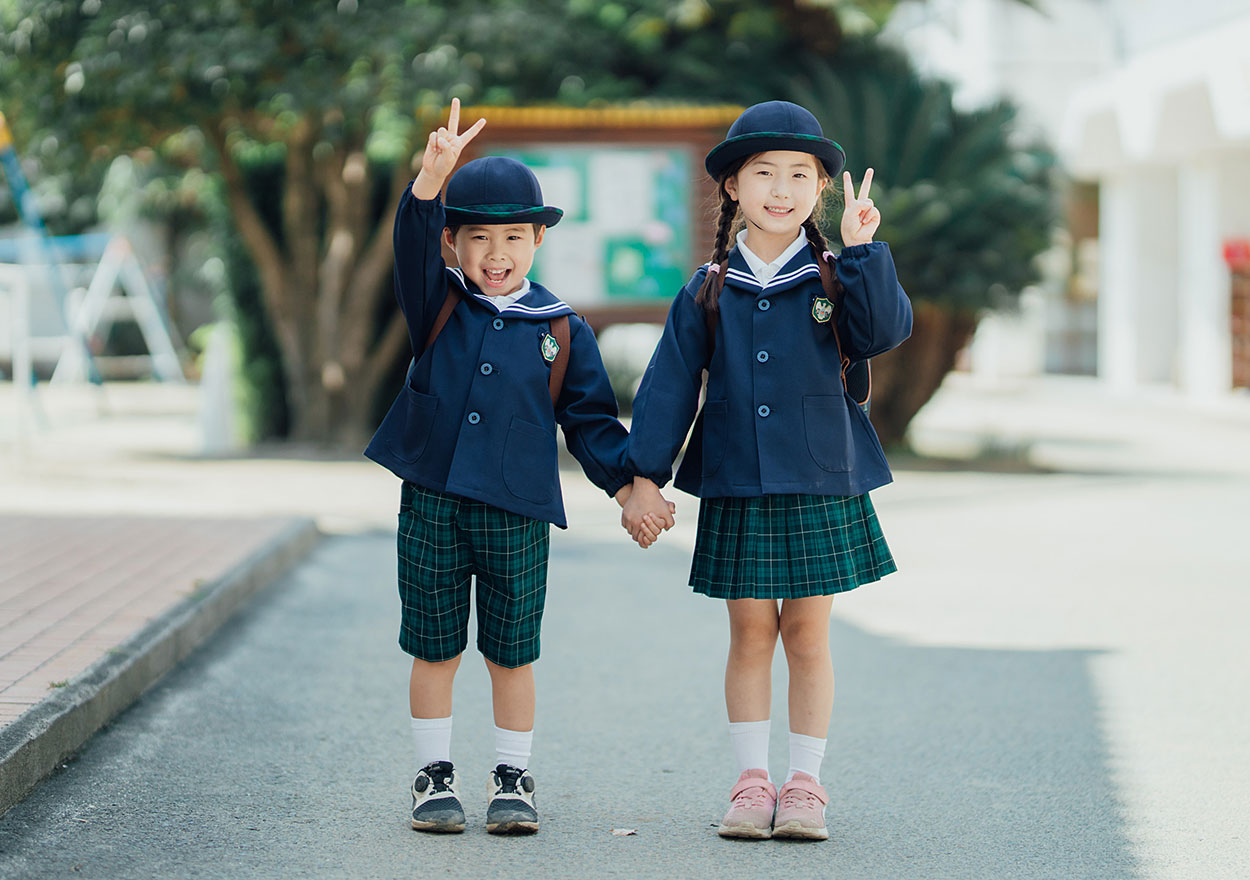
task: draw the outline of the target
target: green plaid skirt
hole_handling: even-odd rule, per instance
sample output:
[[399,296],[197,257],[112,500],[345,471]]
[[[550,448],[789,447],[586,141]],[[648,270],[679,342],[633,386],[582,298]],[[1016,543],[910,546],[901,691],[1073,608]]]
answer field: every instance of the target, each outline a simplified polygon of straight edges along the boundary
[[799,598],[848,591],[897,570],[868,495],[850,496],[791,495],[702,499],[700,509],[696,542],[689,583],[696,592],[722,599],[756,598],[765,599]]
[[549,547],[549,523],[482,503],[403,482],[397,534],[398,582],[402,614],[399,642],[404,652],[428,662],[442,662],[460,655],[467,647],[471,597],[471,578],[476,580],[477,648],[494,664],[512,669],[534,662],[539,656],[541,622],[544,610]]

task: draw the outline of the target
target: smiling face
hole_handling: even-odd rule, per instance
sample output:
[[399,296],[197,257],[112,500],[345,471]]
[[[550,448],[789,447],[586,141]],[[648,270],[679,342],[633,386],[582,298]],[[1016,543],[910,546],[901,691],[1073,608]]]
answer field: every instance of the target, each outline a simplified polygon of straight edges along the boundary
[[524,223],[504,225],[460,226],[453,235],[451,229],[444,229],[445,240],[455,253],[465,276],[485,294],[493,296],[509,294],[519,290],[532,266],[536,249],[541,245],[547,227]]
[[797,237],[800,227],[810,217],[827,182],[815,157],[807,153],[792,151],[768,151],[749,158],[738,171],[725,179],[724,186],[727,193],[736,200],[747,223],[747,244],[760,258],[769,259],[779,254]]

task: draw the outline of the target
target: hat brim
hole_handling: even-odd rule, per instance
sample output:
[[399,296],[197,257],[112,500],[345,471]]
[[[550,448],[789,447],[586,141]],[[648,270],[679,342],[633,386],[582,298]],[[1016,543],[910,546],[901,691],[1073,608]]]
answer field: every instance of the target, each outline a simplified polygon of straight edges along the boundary
[[445,206],[445,212],[447,225],[461,226],[470,225],[502,225],[516,222],[541,224],[548,227],[556,225],[563,216],[562,209],[550,206],[533,207],[517,205],[477,205],[470,208],[460,208]]
[[710,151],[705,159],[705,168],[710,176],[717,179],[722,172],[736,161],[757,153],[776,150],[796,151],[812,154],[820,161],[830,176],[835,177],[840,174],[845,164],[845,153],[840,145],[829,139],[815,136],[781,132],[756,132],[725,140]]

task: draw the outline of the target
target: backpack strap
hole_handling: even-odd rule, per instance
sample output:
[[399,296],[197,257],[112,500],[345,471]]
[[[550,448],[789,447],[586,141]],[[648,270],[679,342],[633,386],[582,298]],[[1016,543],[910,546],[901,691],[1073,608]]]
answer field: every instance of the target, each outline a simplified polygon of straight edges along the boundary
[[448,282],[446,296],[425,343],[423,351],[428,350],[433,344],[447,322],[452,312],[459,301],[459,297],[455,293],[450,282]]
[[550,331],[559,346],[555,359],[552,363],[549,376],[549,391],[553,409],[555,408],[560,395],[569,359],[570,337],[570,324],[568,315],[562,315],[550,321]]
[[[867,412],[871,393],[871,372],[868,360],[852,361],[843,353],[835,319],[833,333],[838,350],[841,367],[841,377],[844,388],[855,403]],[[837,260],[831,252],[825,250],[817,259],[821,283],[827,298],[835,305],[835,312],[841,305],[841,298],[835,288],[833,271]]]

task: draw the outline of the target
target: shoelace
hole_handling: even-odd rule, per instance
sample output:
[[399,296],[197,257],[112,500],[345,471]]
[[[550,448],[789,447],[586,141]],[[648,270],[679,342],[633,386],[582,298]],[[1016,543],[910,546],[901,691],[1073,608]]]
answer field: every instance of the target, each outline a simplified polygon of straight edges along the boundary
[[517,784],[523,772],[511,767],[507,767],[501,772],[496,770],[496,777],[499,781],[499,789],[497,793],[518,793]]
[[443,767],[436,764],[427,768],[427,774],[431,780],[432,785],[431,794],[450,791],[452,776],[450,765]]
[[811,793],[802,789],[792,788],[786,790],[780,800],[782,806],[789,808],[800,806],[814,806],[819,808],[823,807],[818,798]]
[[760,787],[751,787],[740,792],[733,802],[735,806],[744,807],[767,807],[771,806],[771,798],[766,788]]

